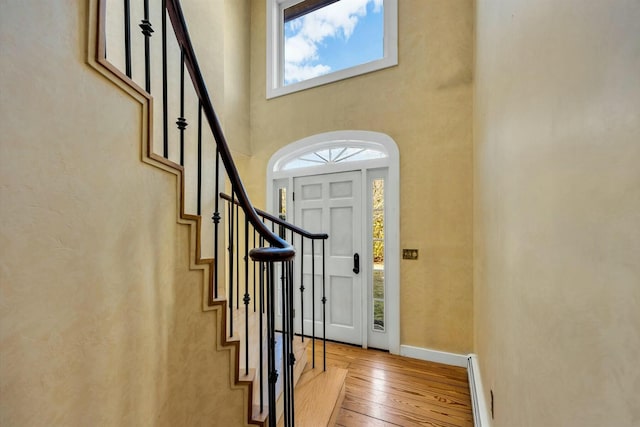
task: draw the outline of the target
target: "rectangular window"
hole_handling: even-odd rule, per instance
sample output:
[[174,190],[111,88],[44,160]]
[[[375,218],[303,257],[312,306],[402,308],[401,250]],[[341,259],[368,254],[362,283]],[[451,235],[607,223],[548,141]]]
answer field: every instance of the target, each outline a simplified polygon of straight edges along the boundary
[[267,99],[389,67],[397,64],[397,0],[268,0],[267,45]]

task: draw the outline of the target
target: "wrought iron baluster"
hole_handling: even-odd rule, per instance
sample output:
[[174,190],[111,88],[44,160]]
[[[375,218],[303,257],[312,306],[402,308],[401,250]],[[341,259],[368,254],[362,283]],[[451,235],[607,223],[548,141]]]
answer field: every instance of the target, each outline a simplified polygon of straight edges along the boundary
[[301,331],[301,339],[304,344],[304,341],[304,291],[305,290],[304,283],[304,237],[300,236],[301,247],[300,258],[300,263],[301,267],[300,272],[300,303],[301,315],[300,319]]
[[275,334],[275,274],[273,262],[267,262],[267,299],[268,347],[268,365],[269,375],[268,379],[269,385],[268,395],[269,417],[269,427],[276,427],[276,384],[278,377],[278,372],[275,365],[275,349],[276,345]]
[[[289,309],[287,302],[287,284],[288,280],[286,276],[287,274],[287,263],[283,261],[280,263],[281,275],[281,310],[282,316],[281,320],[282,338],[282,362],[283,384],[284,408],[283,417],[284,415],[284,425],[288,426],[290,422],[290,417],[289,404],[290,400],[289,391],[289,376],[288,361],[289,349],[288,345],[289,341],[288,332],[288,323],[287,319],[289,315],[288,311]],[[282,227],[280,227],[280,232],[282,232]]]
[[[264,247],[265,243],[265,241],[264,237],[260,236],[259,240],[260,242],[260,247]],[[263,315],[266,313],[265,308],[263,305],[262,313]],[[263,270],[264,268],[266,272],[266,265],[263,265]],[[263,293],[267,291],[264,288],[262,291]],[[264,222],[265,221],[263,217],[263,224]],[[261,274],[264,274],[264,272],[261,272]]]
[[180,134],[180,165],[184,167],[184,132],[188,124],[186,119],[184,116],[184,82],[185,60],[185,54],[184,49],[181,49],[181,62],[180,85],[180,117],[177,118],[176,125],[179,130]]
[[234,214],[235,210],[233,204],[234,199],[235,201],[235,193],[232,187],[231,196],[232,201],[229,204],[229,275],[229,298],[230,320],[229,319],[230,327],[230,336],[233,336],[233,306],[234,296],[233,291],[234,253],[233,240],[234,222],[235,218]]
[[131,17],[130,0],[124,0],[124,24],[125,58],[125,70],[126,75],[130,78],[132,77],[131,62]]
[[259,267],[260,272],[259,281],[260,290],[259,303],[259,352],[260,356],[259,365],[260,399],[260,413],[263,413],[264,409],[264,371],[263,367],[264,363],[263,333],[264,293],[264,270],[265,266],[263,262],[259,262]]
[[315,297],[315,240],[312,240],[311,256],[312,276],[312,308],[311,306],[312,313],[312,368],[315,368],[315,337],[316,339],[315,330],[315,314],[316,310]]
[[[287,261],[289,271],[287,287],[288,291],[288,304],[290,309],[288,318],[289,328],[289,361],[288,365],[289,375],[289,397],[290,401],[289,403],[291,426],[295,425],[294,394],[294,368],[296,360],[293,345],[293,341],[295,336],[294,332],[294,318],[295,314],[294,307],[294,261]],[[293,231],[292,233],[292,244],[293,242]]]
[[[236,243],[235,241],[236,259],[238,260],[238,264],[240,263],[240,259],[239,228],[239,206],[234,204],[235,208],[236,223],[235,226],[235,237]],[[240,290],[239,286],[240,280],[240,270],[239,266],[236,270],[236,294],[238,297],[236,300],[236,309],[239,309],[239,300]]]
[[150,38],[153,32],[152,25],[149,19],[149,0],[144,0],[144,16],[139,27],[140,27],[145,38],[144,40],[145,48],[145,90],[149,93],[151,93],[151,84],[150,61]]
[[168,75],[167,52],[167,33],[166,10],[166,0],[162,0],[162,59],[163,91],[163,156],[167,159],[169,155],[168,146]]
[[201,215],[202,193],[202,105],[199,101],[198,106],[198,139],[197,154],[198,158],[197,181],[197,215],[200,216]]
[[[254,314],[256,311],[256,281],[256,264],[254,261],[253,266],[253,308]],[[253,248],[256,248],[256,236],[257,232],[254,227],[253,238]]]
[[218,257],[219,229],[218,229],[221,218],[219,211],[219,168],[220,152],[218,147],[216,146],[215,176],[215,200],[214,213],[212,217],[214,224],[214,263],[215,267],[214,284],[214,298],[218,299]]
[[244,297],[243,300],[245,312],[245,374],[249,375],[249,344],[250,340],[249,333],[249,309],[250,297],[249,293],[248,262],[249,224],[248,218],[245,214],[244,241],[245,246],[244,259],[245,289]]
[[326,304],[327,300],[326,296],[325,279],[325,272],[326,268],[325,257],[325,240],[322,240],[322,299],[323,315],[322,319],[323,325],[323,370],[326,371]]

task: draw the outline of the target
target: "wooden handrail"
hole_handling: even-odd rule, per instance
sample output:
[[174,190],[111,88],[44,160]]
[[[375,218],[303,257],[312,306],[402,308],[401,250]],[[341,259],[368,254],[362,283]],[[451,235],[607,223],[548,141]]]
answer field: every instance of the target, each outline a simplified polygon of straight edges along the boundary
[[[259,216],[261,216],[267,219],[292,231],[297,234],[310,239],[319,240],[325,240],[329,238],[328,234],[324,233],[312,233],[284,220],[283,220],[278,217],[260,209],[255,208],[255,210]],[[236,200],[232,200],[231,196],[224,193],[219,193],[220,197],[223,199],[238,205],[238,203]]]
[[263,237],[272,247],[256,248],[250,251],[250,255],[253,260],[269,262],[278,261],[285,261],[293,259],[295,255],[295,249],[290,244],[267,228],[265,224],[261,221],[249,198],[241,180],[210,98],[193,47],[179,0],[166,0],[166,8],[172,24],[178,43],[184,54],[185,64],[189,72],[195,90],[219,150],[221,158],[230,180],[232,188],[237,197],[238,204],[243,210],[248,220],[262,238]]

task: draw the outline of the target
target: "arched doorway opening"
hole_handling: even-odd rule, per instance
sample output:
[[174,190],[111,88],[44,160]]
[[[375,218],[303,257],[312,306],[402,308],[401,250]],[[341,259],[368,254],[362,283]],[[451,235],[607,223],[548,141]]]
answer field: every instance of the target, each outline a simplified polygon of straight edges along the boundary
[[[387,349],[396,355],[400,351],[399,279],[400,253],[399,234],[399,152],[392,138],[384,133],[348,130],[317,134],[291,143],[276,152],[269,161],[267,172],[267,207],[270,212],[283,216],[290,222],[314,232],[325,232],[329,234],[327,263],[334,263],[328,268],[327,287],[328,293],[327,338],[369,347]],[[360,270],[356,273],[338,267],[352,257],[359,259]]]

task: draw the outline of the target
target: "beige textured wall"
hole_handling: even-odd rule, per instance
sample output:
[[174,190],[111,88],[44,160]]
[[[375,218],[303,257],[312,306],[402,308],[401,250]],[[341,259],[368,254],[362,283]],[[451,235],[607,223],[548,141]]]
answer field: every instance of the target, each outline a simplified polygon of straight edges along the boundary
[[640,3],[636,1],[479,1],[477,7],[475,130],[475,340],[487,396],[491,388],[495,395],[495,426],[607,426],[628,427],[640,425],[640,233]]
[[242,392],[230,390],[229,352],[216,350],[218,312],[202,312],[202,272],[189,270],[189,227],[176,223],[176,177],[141,162],[141,106],[86,65],[88,2],[81,0],[54,2],[1,0],[0,35],[2,42],[0,93],[0,136],[0,424],[4,426],[95,425],[242,425]]
[[420,249],[420,260],[401,262],[401,343],[456,352],[469,352],[472,346],[472,76],[473,4],[471,0],[403,0],[399,2],[399,66],[271,100],[265,101],[265,1],[253,0],[252,5],[251,143],[254,199],[264,201],[266,167],[268,159],[276,150],[298,139],[322,132],[347,129],[379,131],[390,135],[399,146],[401,167],[401,247]]
[[250,122],[249,117],[250,87],[250,32],[251,28],[250,5],[250,0],[225,0],[224,43],[224,65],[225,115],[222,121],[223,128],[229,144],[233,147],[234,153],[250,155],[251,151],[250,144]]

